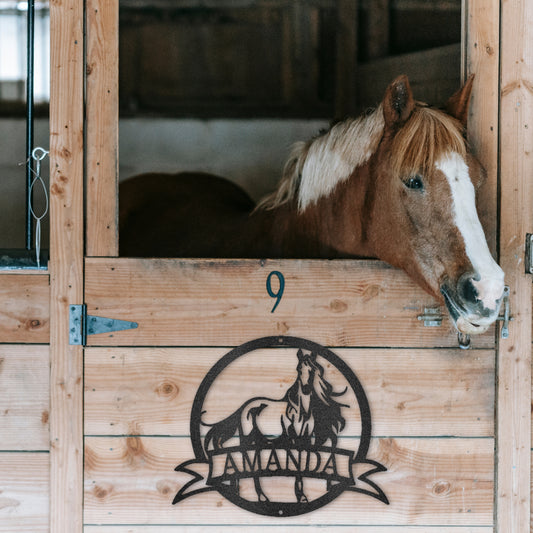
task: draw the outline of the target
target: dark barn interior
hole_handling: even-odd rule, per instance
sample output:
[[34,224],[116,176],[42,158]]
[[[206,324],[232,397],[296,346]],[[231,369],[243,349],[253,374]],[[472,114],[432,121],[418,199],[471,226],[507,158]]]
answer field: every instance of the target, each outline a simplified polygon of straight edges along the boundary
[[185,117],[331,117],[359,111],[379,100],[382,88],[399,73],[410,73],[416,94],[421,94],[432,102],[456,88],[460,73],[461,1],[387,0],[206,0],[121,0],[120,5],[120,108],[123,116],[150,115]]

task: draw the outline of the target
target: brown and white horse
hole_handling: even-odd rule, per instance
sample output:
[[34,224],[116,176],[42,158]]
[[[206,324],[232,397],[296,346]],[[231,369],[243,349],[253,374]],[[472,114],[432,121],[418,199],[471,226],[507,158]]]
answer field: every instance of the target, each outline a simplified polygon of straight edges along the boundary
[[381,105],[369,115],[340,122],[310,141],[296,145],[287,163],[278,189],[256,206],[243,190],[226,180],[208,174],[186,173],[175,175],[147,174],[127,180],[120,186],[120,254],[124,256],[157,257],[304,258],[378,258],[404,270],[429,293],[444,301],[458,330],[465,334],[482,333],[497,318],[504,290],[504,273],[491,256],[476,210],[476,191],[485,176],[479,161],[469,152],[464,133],[472,80],[448,100],[445,112],[415,101],[407,77],[401,76],[388,87]]

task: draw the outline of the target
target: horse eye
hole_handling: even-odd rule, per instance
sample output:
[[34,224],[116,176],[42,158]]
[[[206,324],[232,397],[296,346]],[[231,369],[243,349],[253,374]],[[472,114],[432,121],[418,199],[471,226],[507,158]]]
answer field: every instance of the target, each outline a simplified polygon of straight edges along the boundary
[[423,184],[421,176],[417,175],[408,178],[404,183],[406,187],[412,189],[419,190],[423,189]]

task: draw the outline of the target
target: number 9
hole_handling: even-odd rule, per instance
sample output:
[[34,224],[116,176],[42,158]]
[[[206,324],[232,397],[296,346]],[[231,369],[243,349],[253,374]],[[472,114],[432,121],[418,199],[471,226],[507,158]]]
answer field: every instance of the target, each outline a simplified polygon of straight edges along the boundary
[[[276,302],[271,311],[273,313],[279,304],[283,295],[285,283],[284,277],[282,273],[278,271],[272,271],[267,278],[266,283],[266,288],[268,293],[271,298],[276,298]],[[278,277],[279,287],[276,293],[272,289],[272,285],[271,281],[273,276]]]

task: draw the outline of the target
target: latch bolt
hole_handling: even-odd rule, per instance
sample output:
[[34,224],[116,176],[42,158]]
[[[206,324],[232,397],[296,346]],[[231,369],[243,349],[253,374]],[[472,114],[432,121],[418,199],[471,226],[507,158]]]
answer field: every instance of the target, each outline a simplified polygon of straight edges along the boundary
[[507,339],[509,336],[509,322],[513,320],[513,317],[510,316],[510,303],[509,298],[510,290],[509,286],[504,286],[503,303],[502,301],[504,310],[503,315],[500,315],[497,320],[503,322],[502,325],[500,335],[502,339]]
[[442,325],[443,317],[439,308],[424,308],[424,314],[422,314],[417,316],[418,320],[424,322],[424,327],[438,327]]

